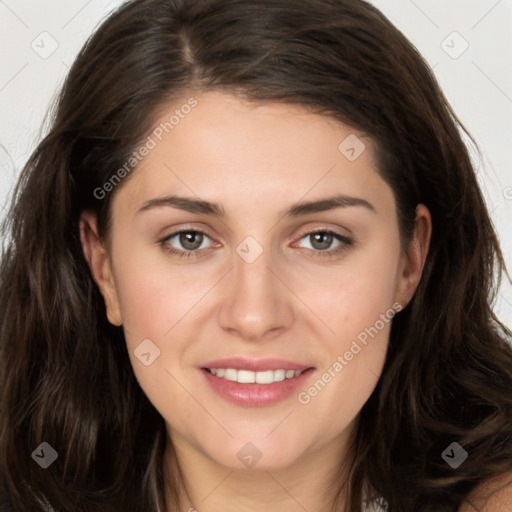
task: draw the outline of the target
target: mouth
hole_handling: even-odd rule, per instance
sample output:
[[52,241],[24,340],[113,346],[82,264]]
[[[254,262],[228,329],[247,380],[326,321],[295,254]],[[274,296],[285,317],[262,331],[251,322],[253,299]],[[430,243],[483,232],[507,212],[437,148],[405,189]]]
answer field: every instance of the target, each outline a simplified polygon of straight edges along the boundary
[[217,395],[234,404],[249,407],[262,407],[277,403],[289,397],[303,385],[315,368],[294,362],[275,359],[257,360],[250,360],[239,357],[209,362],[200,368],[209,386]]
[[237,382],[241,384],[271,384],[277,382],[281,382],[287,379],[291,379],[295,377],[299,377],[305,370],[289,370],[281,369],[261,371],[254,372],[256,371],[228,368],[205,368],[211,375],[230,381]]

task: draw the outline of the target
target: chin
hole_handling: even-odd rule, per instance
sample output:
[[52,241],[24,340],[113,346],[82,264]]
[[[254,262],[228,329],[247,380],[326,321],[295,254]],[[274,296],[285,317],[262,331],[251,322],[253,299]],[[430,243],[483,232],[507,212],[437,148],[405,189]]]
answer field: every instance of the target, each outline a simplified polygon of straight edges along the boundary
[[[252,438],[254,440],[236,438],[223,443],[222,446],[216,447],[206,453],[209,458],[218,464],[223,466],[233,471],[277,471],[285,469],[291,466],[299,460],[304,455],[303,444],[296,442],[292,442],[292,446],[283,446],[282,442],[276,438],[275,440],[265,439],[263,436],[260,440]],[[299,453],[296,448],[302,448]]]

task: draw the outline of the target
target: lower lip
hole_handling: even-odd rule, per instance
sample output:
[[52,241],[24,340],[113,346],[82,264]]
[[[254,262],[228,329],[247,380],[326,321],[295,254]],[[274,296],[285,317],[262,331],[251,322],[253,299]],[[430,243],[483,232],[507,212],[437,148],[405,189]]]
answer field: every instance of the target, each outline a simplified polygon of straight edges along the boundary
[[216,393],[228,401],[238,405],[253,407],[263,407],[277,403],[287,398],[301,387],[314,369],[310,368],[302,372],[300,376],[269,384],[242,384],[235,381],[230,381],[213,375],[205,369],[201,369],[208,383]]

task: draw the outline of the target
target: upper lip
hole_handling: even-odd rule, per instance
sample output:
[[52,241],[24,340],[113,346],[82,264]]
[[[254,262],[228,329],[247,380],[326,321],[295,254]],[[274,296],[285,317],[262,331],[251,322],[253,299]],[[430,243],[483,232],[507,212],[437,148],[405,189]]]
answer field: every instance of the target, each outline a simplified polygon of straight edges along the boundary
[[233,357],[229,358],[210,361],[200,366],[203,368],[211,368],[216,369],[221,368],[225,369],[230,368],[241,370],[245,370],[257,372],[261,371],[282,369],[287,370],[305,370],[311,368],[310,366],[287,360],[274,358],[258,359],[250,359],[242,357]]

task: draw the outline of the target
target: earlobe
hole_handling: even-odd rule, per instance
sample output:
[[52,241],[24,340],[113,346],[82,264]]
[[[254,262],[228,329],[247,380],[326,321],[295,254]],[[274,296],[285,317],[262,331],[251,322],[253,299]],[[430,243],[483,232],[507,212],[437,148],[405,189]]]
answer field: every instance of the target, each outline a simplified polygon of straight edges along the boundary
[[108,320],[114,325],[118,326],[122,325],[122,320],[116,286],[109,257],[103,241],[99,234],[96,214],[88,211],[81,214],[79,225],[81,242],[85,258],[88,264],[93,279],[98,286],[105,302]]
[[419,204],[416,208],[416,212],[415,227],[413,236],[407,247],[405,248],[399,273],[395,300],[400,303],[404,307],[410,302],[419,284],[425,264],[429,249],[432,230],[432,222],[430,213],[425,205]]

